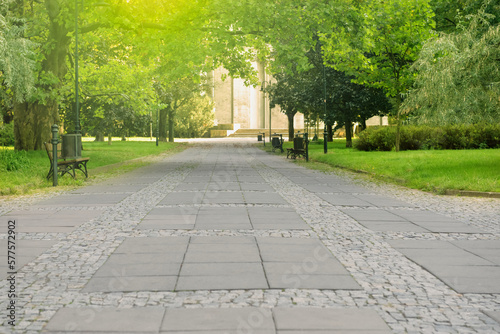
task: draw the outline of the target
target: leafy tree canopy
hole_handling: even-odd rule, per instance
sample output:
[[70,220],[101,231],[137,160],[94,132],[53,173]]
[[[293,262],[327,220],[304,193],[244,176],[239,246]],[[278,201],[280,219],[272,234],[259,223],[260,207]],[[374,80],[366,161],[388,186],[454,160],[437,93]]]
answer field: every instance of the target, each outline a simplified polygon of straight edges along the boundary
[[490,5],[491,1],[484,1],[484,7],[477,14],[467,16],[468,24],[460,26],[458,31],[448,34],[443,34],[430,40],[426,43],[414,68],[418,75],[415,85],[404,104],[405,111],[410,113],[413,122],[438,125],[449,124],[469,124],[481,122],[496,123],[500,122],[500,48],[500,25],[490,25],[496,19],[484,10]]

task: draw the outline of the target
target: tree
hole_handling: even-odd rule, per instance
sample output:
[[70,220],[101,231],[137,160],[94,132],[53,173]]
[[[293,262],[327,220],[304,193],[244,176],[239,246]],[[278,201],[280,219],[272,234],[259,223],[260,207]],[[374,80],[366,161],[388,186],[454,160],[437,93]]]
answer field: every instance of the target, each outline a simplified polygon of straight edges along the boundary
[[195,95],[192,99],[178,109],[175,124],[176,134],[178,137],[193,138],[197,138],[203,136],[214,124],[213,102],[211,100],[208,96]]
[[403,106],[410,115],[414,123],[438,125],[451,124],[498,123],[500,119],[500,55],[500,24],[492,25],[498,19],[484,11],[491,2],[485,1],[484,6],[477,14],[468,16],[468,22],[464,25],[460,25],[458,31],[448,34],[443,33],[438,37],[430,40],[425,44],[418,61],[414,64],[413,68],[418,74],[415,84],[414,89],[409,92],[408,97]]
[[305,97],[308,108],[317,117],[321,118],[327,126],[328,134],[328,140],[333,140],[333,125],[336,124],[336,129],[345,127],[346,133],[346,147],[352,147],[352,138],[353,134],[352,130],[354,122],[359,122],[366,127],[366,120],[371,117],[377,115],[384,114],[390,111],[391,106],[387,98],[382,90],[378,88],[368,87],[352,82],[354,78],[332,68],[324,66],[321,45],[318,40],[315,48],[310,50],[307,54],[310,64],[314,67],[303,73],[303,79],[305,83],[303,86],[306,92]]
[[26,29],[26,21],[21,18],[16,17],[14,12],[16,3],[12,1],[4,0],[0,0],[0,88],[2,91],[2,100],[11,96],[18,102],[21,102],[30,96],[34,88],[34,78],[33,74],[34,66],[34,44],[24,37]]
[[329,66],[353,76],[356,83],[384,89],[387,95],[396,98],[396,111],[395,116],[397,124],[396,145],[396,151],[399,151],[401,119],[400,115],[401,97],[411,86],[414,75],[410,68],[412,64],[417,58],[423,43],[433,35],[432,30],[434,26],[433,13],[427,0],[372,0],[365,2],[360,2],[356,7],[349,3],[338,11],[344,16],[344,21],[336,20],[331,24],[331,32],[321,34],[321,39],[325,56]]
[[289,141],[293,141],[294,135],[294,117],[298,111],[306,109],[305,94],[307,94],[304,88],[305,83],[302,76],[297,72],[290,74],[286,72],[274,74],[276,82],[268,86],[265,90],[269,93],[270,103],[271,106],[279,105],[283,113],[285,113],[288,119],[288,135]]

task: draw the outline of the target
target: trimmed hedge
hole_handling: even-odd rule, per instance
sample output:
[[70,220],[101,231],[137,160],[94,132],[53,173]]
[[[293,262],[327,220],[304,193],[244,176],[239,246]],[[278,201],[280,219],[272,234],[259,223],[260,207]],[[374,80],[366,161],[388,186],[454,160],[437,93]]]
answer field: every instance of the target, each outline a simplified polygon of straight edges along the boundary
[[[441,127],[419,126],[401,126],[401,135],[400,150],[442,149],[473,149],[500,148],[500,125],[496,124],[478,124],[474,125],[449,125]],[[357,149],[365,151],[392,151],[395,147],[396,127],[370,127],[363,131],[359,135],[359,139],[355,145]]]

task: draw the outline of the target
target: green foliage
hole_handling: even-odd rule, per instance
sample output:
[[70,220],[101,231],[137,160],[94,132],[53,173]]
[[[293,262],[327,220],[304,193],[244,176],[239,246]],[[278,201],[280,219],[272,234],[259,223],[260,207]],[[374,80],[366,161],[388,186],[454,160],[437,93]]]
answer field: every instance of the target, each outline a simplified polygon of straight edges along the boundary
[[28,169],[31,165],[29,158],[26,151],[15,151],[8,149],[0,149],[0,171],[5,171],[10,172],[19,170],[24,169]]
[[345,18],[332,21],[331,32],[321,34],[321,39],[326,60],[335,68],[355,77],[354,82],[378,88],[382,88],[388,96],[396,97],[396,112],[397,128],[395,148],[399,151],[400,104],[401,94],[406,92],[410,87],[414,78],[414,74],[410,69],[411,65],[417,58],[423,42],[432,36],[432,30],[434,26],[433,13],[429,4],[429,0],[372,0],[360,2],[356,5],[346,0],[339,11],[344,13]]
[[177,109],[175,120],[175,133],[176,137],[185,138],[198,138],[203,136],[214,124],[213,102],[206,96],[197,96],[192,99]]
[[12,123],[8,124],[4,124],[0,125],[0,146],[13,146],[14,144],[14,128]]
[[15,16],[9,9],[10,0],[0,0],[0,89],[7,89],[11,91],[15,99],[20,102],[30,97],[33,92],[34,86],[34,77],[33,72],[35,67],[33,50],[35,44],[25,38],[26,22],[23,18]]
[[[418,74],[414,89],[410,92],[403,106],[414,123],[435,125],[454,124],[472,124],[480,122],[487,122],[496,123],[500,122],[500,50],[500,25],[490,25],[490,20],[496,19],[485,12],[484,8],[477,14],[468,16],[469,20],[467,25],[462,27],[456,32],[449,34],[444,34],[427,42],[422,50],[419,60],[414,64],[414,69]],[[485,8],[491,1],[487,0],[484,4]]]
[[[442,127],[420,126],[405,126],[401,128],[401,150],[440,149],[471,149],[500,148],[500,125],[496,124],[480,124],[476,125],[450,125]],[[390,151],[394,149],[394,140],[396,133],[395,127],[371,127],[359,133],[359,139],[356,144],[357,149],[365,151]]]

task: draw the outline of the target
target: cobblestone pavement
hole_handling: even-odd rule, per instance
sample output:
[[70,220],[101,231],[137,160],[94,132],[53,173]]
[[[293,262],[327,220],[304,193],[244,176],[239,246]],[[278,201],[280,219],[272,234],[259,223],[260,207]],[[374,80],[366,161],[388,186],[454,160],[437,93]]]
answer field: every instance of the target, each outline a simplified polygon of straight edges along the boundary
[[[15,283],[6,279],[0,283],[1,333],[71,332],[76,333],[128,332],[132,333],[328,333],[344,330],[354,333],[500,333],[500,199],[438,196],[387,184],[359,179],[346,172],[326,173],[305,169],[277,154],[268,154],[252,146],[249,140],[201,141],[183,152],[122,176],[65,193],[24,197],[0,203],[0,273],[7,278],[7,242],[8,220],[16,221],[16,267]],[[9,289],[15,287],[15,327],[9,325]]]

